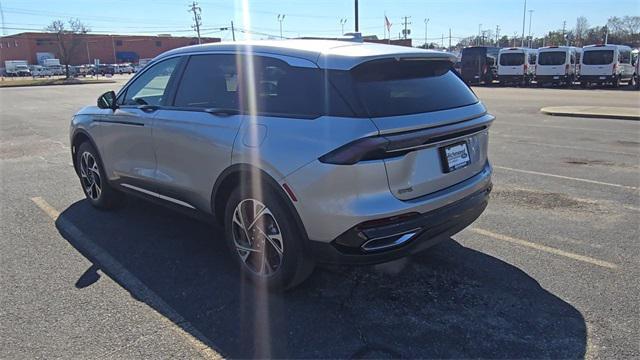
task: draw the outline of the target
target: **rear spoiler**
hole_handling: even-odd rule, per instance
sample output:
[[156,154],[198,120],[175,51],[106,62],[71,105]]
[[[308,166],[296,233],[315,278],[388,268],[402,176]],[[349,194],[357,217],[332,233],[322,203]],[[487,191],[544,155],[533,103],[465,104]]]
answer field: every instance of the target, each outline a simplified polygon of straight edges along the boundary
[[[423,60],[446,61],[450,62],[454,64],[458,61],[457,57],[451,53],[427,50],[417,51],[413,49],[410,51],[385,54],[379,54],[368,56],[349,56],[346,50],[345,55],[341,55],[338,47],[336,53],[325,54],[321,54],[317,61],[320,68],[338,70],[349,70],[363,63],[375,60],[385,59],[408,60]],[[357,46],[368,46],[365,44],[358,44]]]

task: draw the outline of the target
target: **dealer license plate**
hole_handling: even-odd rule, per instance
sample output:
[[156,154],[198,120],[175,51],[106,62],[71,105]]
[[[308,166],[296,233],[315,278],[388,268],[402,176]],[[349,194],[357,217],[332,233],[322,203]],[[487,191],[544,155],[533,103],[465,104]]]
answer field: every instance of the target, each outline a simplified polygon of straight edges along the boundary
[[446,173],[462,168],[466,166],[470,163],[470,158],[468,148],[466,142],[460,142],[440,148],[441,157],[443,161],[443,169],[445,173]]

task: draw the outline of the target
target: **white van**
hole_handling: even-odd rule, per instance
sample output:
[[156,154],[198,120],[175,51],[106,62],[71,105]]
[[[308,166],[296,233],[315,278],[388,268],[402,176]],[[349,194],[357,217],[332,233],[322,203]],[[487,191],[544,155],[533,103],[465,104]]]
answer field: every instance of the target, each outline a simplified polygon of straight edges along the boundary
[[566,46],[550,46],[538,49],[538,54],[535,79],[538,85],[549,84],[571,86],[577,77],[578,72],[576,67],[579,62],[580,52],[578,48]]
[[632,82],[634,71],[634,67],[632,64],[631,48],[627,46],[610,44],[606,45],[591,45],[583,47],[583,54],[580,66],[580,80],[581,86],[586,87],[591,84],[599,84],[597,85],[611,84],[617,87],[623,82]]
[[527,85],[531,83],[535,75],[537,51],[533,49],[525,48],[505,48],[500,50],[498,58],[498,68],[497,72],[500,85],[510,84],[521,85]]

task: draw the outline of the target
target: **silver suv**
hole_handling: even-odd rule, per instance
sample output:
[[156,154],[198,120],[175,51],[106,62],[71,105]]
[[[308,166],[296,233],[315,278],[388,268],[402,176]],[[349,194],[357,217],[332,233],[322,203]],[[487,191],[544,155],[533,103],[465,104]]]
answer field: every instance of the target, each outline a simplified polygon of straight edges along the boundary
[[494,119],[452,68],[456,58],[452,54],[378,44],[320,40],[291,40],[209,44],[175,49],[158,56],[119,91],[102,94],[96,106],[85,107],[73,117],[70,132],[73,162],[88,201],[98,208],[113,208],[127,192],[207,215],[224,226],[224,237],[244,274],[267,288],[288,288],[307,278],[316,262],[372,264],[387,261],[415,253],[453,235],[472,223],[486,207],[491,185],[491,167],[487,158],[488,129]]

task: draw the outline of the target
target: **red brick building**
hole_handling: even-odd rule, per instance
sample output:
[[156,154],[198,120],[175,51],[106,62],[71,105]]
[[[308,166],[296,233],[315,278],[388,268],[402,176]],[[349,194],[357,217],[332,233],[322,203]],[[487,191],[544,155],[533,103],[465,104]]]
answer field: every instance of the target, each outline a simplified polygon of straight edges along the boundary
[[[165,35],[154,36],[120,35],[101,35],[88,34],[79,36],[80,40],[71,58],[71,65],[93,63],[95,59],[99,59],[101,63],[111,63],[134,62],[144,58],[152,58],[161,53],[174,48],[197,44],[197,37],[177,37]],[[4,67],[4,60],[27,60],[29,64],[38,64],[38,57],[48,57],[59,58],[58,42],[54,33],[25,32],[8,36],[0,37],[0,67]],[[202,38],[202,43],[220,42],[220,38]]]

